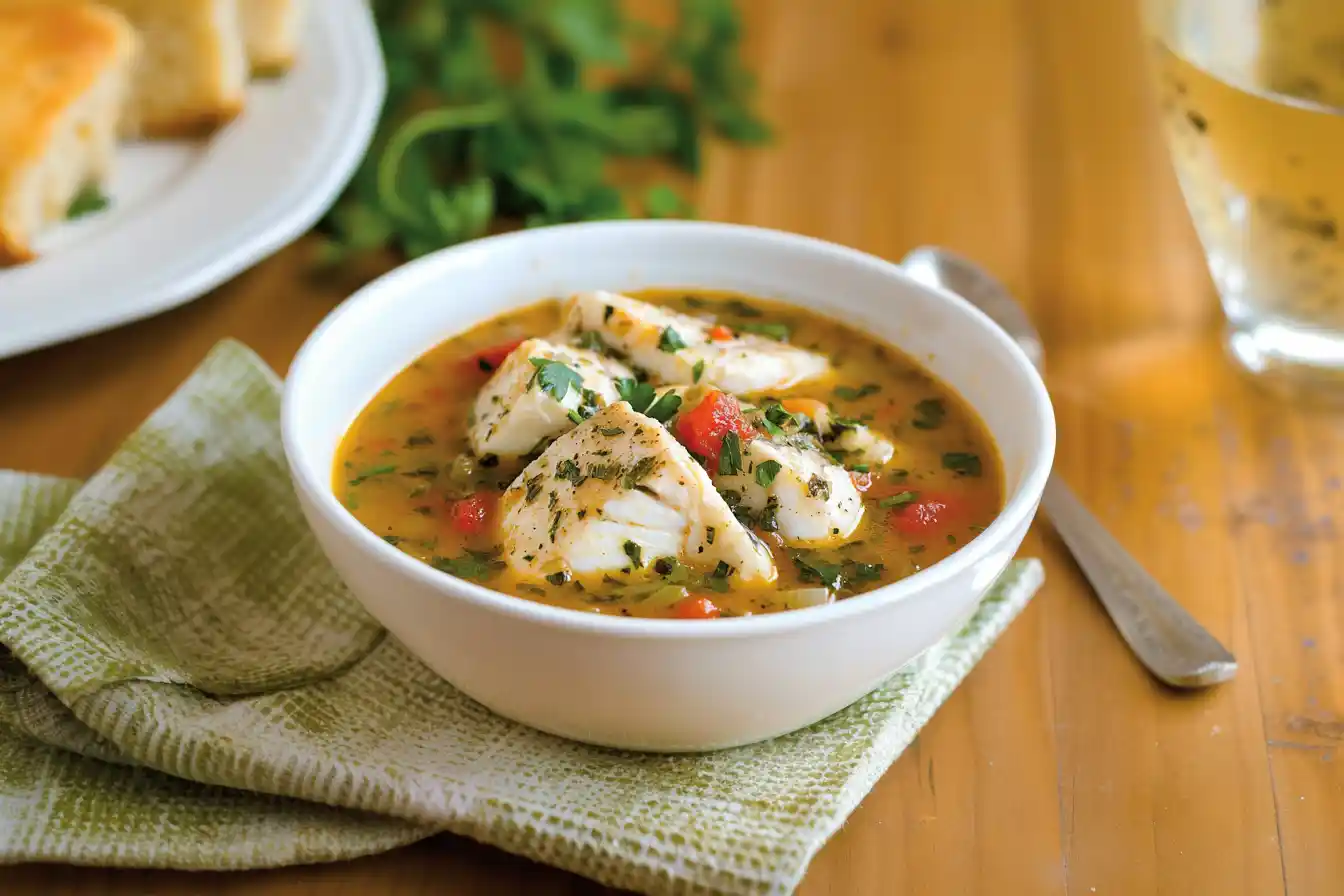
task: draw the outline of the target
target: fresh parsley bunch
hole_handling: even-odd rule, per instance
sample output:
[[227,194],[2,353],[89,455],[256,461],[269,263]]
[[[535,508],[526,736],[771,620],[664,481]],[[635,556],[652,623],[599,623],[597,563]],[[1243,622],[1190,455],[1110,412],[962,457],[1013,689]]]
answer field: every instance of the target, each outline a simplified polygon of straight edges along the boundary
[[753,80],[739,58],[741,24],[734,0],[675,0],[675,22],[666,28],[628,18],[620,0],[372,0],[389,74],[388,98],[373,147],[341,200],[324,219],[326,261],[337,261],[364,250],[394,246],[413,257],[484,234],[496,224],[531,226],[631,216],[673,217],[691,213],[674,190],[664,185],[653,187],[635,204],[609,181],[608,162],[617,157],[663,157],[693,175],[699,170],[701,140],[708,132],[739,143],[764,143],[771,132],[752,109]]

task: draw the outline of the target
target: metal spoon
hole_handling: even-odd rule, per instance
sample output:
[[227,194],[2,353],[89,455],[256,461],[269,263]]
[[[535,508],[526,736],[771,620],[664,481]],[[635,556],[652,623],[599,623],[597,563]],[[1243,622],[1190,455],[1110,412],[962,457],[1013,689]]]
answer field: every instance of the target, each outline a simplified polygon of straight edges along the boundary
[[[1201,688],[1230,680],[1237,671],[1236,658],[1177,603],[1098,522],[1057,475],[1051,475],[1041,505],[1131,649],[1156,678],[1176,688]],[[1037,369],[1043,369],[1043,346],[1027,315],[1002,285],[976,264],[938,247],[920,247],[908,254],[901,264],[907,273],[920,282],[957,293],[982,310],[1019,344]]]

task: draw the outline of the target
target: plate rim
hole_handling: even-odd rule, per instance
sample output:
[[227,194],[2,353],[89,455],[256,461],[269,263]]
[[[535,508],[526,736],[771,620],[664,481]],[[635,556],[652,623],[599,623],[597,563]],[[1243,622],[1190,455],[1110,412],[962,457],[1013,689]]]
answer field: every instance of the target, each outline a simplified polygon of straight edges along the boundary
[[[0,359],[18,356],[153,317],[197,300],[298,239],[318,222],[347,186],[371,144],[386,94],[386,71],[373,14],[364,0],[324,0],[310,8],[309,39],[325,35],[350,87],[340,106],[339,125],[330,129],[342,139],[319,145],[312,164],[306,165],[293,187],[273,195],[245,215],[220,238],[203,240],[196,249],[137,280],[117,287],[112,301],[74,319],[43,316],[25,324],[0,320]],[[98,250],[98,239],[66,249],[70,252]],[[150,211],[145,219],[151,222],[158,213]]]

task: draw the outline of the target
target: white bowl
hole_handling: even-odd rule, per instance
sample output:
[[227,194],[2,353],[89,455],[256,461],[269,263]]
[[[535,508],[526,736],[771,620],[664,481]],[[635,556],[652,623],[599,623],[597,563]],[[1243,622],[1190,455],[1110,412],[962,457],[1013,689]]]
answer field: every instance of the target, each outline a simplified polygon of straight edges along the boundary
[[[502,716],[575,740],[637,750],[696,751],[746,744],[799,729],[846,707],[965,622],[1019,547],[1040,499],[1053,459],[1056,429],[1047,391],[1025,355],[990,320],[959,297],[918,284],[889,262],[822,241],[764,229],[696,222],[610,222],[552,227],[479,240],[417,260],[378,280],[341,305],[307,340],[289,372],[283,403],[283,442],[302,509],[328,557],[358,599],[408,649],[455,686]],[[635,289],[653,286],[719,288],[785,300],[840,318],[909,352],[968,400],[987,425],[1002,455],[1006,476],[1007,507],[984,532],[954,554],[907,579],[831,605],[764,616],[701,621],[616,618],[557,608],[497,593],[435,570],[393,548],[351,516],[331,493],[333,459],[339,441],[358,413],[392,377],[437,343],[507,309],[587,289]]]

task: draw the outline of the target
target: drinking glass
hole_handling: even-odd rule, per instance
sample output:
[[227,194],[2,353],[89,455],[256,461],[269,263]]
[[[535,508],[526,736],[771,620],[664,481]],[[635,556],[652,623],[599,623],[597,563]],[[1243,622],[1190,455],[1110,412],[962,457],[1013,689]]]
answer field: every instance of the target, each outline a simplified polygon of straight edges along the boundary
[[1227,319],[1227,348],[1235,362],[1280,391],[1344,401],[1344,82],[1344,0],[1143,0],[1166,136],[1175,169]]

